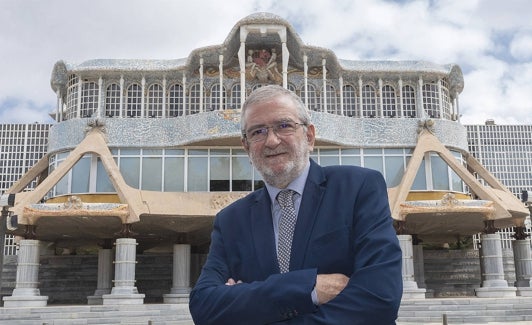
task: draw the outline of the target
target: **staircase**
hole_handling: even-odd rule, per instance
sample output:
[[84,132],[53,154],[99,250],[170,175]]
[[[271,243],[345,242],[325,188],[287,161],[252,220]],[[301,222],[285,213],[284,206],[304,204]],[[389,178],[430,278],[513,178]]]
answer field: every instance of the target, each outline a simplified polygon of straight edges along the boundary
[[483,298],[470,297],[466,298],[445,298],[413,299],[403,300],[400,307],[398,321],[398,325],[415,324],[443,324],[443,318],[447,319],[448,324],[485,324],[499,322],[524,322],[521,324],[532,324],[532,297],[500,298]]

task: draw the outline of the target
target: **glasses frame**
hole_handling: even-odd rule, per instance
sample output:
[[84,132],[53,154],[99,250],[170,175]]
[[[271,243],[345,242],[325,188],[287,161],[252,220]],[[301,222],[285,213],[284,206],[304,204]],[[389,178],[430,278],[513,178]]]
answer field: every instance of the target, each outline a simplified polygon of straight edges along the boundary
[[[277,137],[281,137],[288,136],[294,134],[297,130],[299,126],[307,127],[307,123],[302,123],[290,121],[282,121],[273,125],[267,126],[258,127],[251,130],[247,132],[242,133],[243,138],[247,141],[253,143],[261,142],[266,140],[271,129]],[[279,126],[283,124],[294,124],[294,131],[287,134],[279,134],[278,130],[282,130]],[[264,138],[253,139],[248,137],[248,133],[257,131],[258,130],[265,130]]]

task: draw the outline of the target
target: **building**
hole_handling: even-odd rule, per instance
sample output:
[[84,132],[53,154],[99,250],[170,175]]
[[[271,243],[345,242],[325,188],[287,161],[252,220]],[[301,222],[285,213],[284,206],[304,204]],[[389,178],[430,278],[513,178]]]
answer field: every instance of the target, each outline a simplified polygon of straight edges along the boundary
[[[75,65],[60,61],[55,64],[50,81],[59,103],[53,115],[57,122],[49,129],[47,153],[6,191],[16,199],[9,213],[17,216],[18,228],[8,232],[22,237],[19,257],[28,262],[17,266],[24,278],[19,279],[11,297],[4,297],[5,306],[44,306],[48,298],[39,294],[38,283],[39,245],[44,242],[65,250],[92,249],[98,252],[98,287],[88,299],[90,304],[142,304],[146,296],[135,287],[135,255],[156,252],[173,252],[173,284],[163,296],[167,303],[185,302],[194,277],[190,270],[199,268],[202,254],[207,253],[213,218],[220,209],[234,200],[264,185],[260,175],[253,169],[240,145],[239,107],[249,93],[262,85],[276,83],[296,92],[309,107],[317,132],[317,143],[312,158],[322,164],[354,164],[380,170],[387,181],[392,213],[403,250],[405,297],[425,298],[425,290],[415,282],[413,255],[418,262],[423,259],[418,240],[442,244],[459,237],[484,232],[483,266],[491,276],[483,279],[484,286],[477,291],[478,296],[515,296],[529,291],[505,284],[501,260],[486,260],[496,254],[500,239],[495,228],[514,226],[523,230],[528,210],[502,183],[469,153],[467,128],[460,124],[458,99],[463,87],[461,67],[418,61],[352,61],[340,59],[330,50],[304,44],[288,21],[271,14],[259,13],[244,18],[237,23],[222,44],[193,50],[187,58],[172,60],[91,60]],[[529,248],[515,258],[521,263],[531,246],[525,238],[519,237]]]

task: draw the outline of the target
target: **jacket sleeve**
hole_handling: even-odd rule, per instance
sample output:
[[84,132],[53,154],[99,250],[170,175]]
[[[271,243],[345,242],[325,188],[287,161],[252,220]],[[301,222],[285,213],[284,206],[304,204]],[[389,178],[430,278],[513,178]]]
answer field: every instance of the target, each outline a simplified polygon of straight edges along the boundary
[[386,184],[381,174],[370,170],[355,201],[354,230],[354,248],[355,253],[354,270],[346,287],[338,296],[326,304],[320,306],[315,313],[303,316],[305,324],[367,324],[380,325],[395,324],[402,295],[402,253],[393,226],[389,207]]
[[257,281],[229,286],[225,284],[228,279],[232,277],[227,264],[225,251],[220,229],[220,219],[216,218],[211,239],[211,245],[208,257],[197,283],[190,295],[189,309],[196,325],[211,324],[265,324],[287,320],[302,314],[313,312],[316,308],[312,302],[311,295],[315,282],[317,273],[316,269],[309,269],[281,274],[274,274],[261,281]]

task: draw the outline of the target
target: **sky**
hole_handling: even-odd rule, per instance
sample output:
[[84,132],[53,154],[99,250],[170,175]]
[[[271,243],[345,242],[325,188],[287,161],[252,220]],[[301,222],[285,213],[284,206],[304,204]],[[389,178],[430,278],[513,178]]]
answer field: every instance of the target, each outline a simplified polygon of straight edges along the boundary
[[79,63],[93,59],[173,59],[186,58],[195,48],[221,44],[239,20],[255,12],[270,12],[288,20],[305,44],[330,49],[342,60],[421,60],[441,64],[459,64],[464,74],[464,90],[459,96],[459,110],[462,124],[484,124],[487,119],[493,119],[496,124],[532,124],[532,13],[528,0],[397,0],[248,0],[188,0],[0,0],[0,123],[53,123],[48,114],[56,109],[57,98],[50,85],[51,72],[56,61]]

